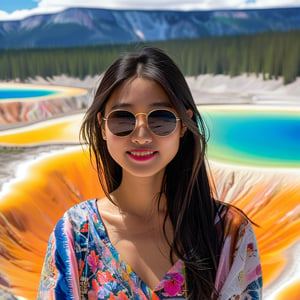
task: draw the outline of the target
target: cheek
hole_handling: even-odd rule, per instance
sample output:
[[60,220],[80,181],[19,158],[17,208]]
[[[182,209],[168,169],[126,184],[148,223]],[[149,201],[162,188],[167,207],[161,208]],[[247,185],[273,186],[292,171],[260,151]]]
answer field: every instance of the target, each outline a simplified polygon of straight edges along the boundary
[[118,163],[121,156],[121,153],[125,151],[122,150],[126,148],[123,146],[122,139],[119,138],[121,137],[117,137],[106,131],[106,142],[108,151],[112,158]]
[[180,134],[179,132],[177,133],[176,131],[175,136],[169,137],[169,141],[166,143],[165,144],[165,150],[168,154],[170,161],[175,157],[179,149],[180,141]]

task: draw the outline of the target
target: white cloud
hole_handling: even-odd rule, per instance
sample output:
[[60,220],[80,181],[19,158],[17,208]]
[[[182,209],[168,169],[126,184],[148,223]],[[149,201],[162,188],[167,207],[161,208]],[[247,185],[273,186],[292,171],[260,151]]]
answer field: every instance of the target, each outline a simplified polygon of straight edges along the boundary
[[27,17],[33,15],[39,14],[54,13],[64,9],[68,7],[63,7],[61,8],[56,8],[38,9],[40,8],[29,9],[17,10],[11,13],[9,13],[0,10],[0,21],[3,20],[19,20]]
[[184,1],[180,0],[149,0],[147,1],[135,0],[64,0],[39,0],[39,8],[54,7],[71,7],[69,6],[78,7],[99,7],[103,8],[142,9],[204,9],[227,8],[239,8],[262,7],[292,6],[300,6],[300,0],[199,0],[188,0]]
[[300,6],[300,0],[201,0],[188,0],[184,1],[180,0],[149,0],[147,1],[135,0],[64,0],[39,0],[39,7],[56,7],[63,6],[68,7],[72,6],[85,7],[119,8],[127,9],[131,8],[138,9],[204,9],[227,8],[236,8],[258,7],[294,6]]
[[276,7],[300,7],[300,0],[201,0],[203,1],[195,0],[188,0],[184,1],[180,0],[149,0],[145,2],[138,0],[36,0],[38,3],[38,7],[30,10],[24,9],[8,14],[6,12],[0,11],[0,20],[12,20],[21,19],[28,16],[36,14],[54,13],[69,7],[89,7],[100,8],[123,9],[167,9],[190,10],[229,9],[259,8]]
[[9,15],[7,12],[3,11],[0,10],[0,20],[2,20],[8,17]]

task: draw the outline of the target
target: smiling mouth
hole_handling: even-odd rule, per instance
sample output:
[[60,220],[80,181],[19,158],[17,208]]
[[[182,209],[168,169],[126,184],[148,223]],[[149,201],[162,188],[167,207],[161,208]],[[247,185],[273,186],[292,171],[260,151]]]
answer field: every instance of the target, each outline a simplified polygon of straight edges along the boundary
[[129,154],[136,156],[147,156],[151,155],[155,153],[154,151],[130,151]]
[[129,151],[128,153],[130,157],[134,159],[134,160],[143,161],[148,160],[155,156],[157,152],[158,151]]

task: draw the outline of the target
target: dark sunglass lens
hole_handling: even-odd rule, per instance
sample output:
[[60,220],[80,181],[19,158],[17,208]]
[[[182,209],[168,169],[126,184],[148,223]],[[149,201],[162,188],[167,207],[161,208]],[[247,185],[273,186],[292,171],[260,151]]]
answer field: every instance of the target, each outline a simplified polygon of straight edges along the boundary
[[158,110],[151,112],[148,117],[148,125],[150,129],[151,129],[153,133],[159,136],[165,136],[169,135],[175,130],[177,121],[176,122],[176,117],[172,112],[165,110]]
[[125,111],[114,111],[109,115],[107,123],[109,129],[114,135],[121,136],[126,136],[128,135],[134,130],[135,126],[135,117],[132,113]]

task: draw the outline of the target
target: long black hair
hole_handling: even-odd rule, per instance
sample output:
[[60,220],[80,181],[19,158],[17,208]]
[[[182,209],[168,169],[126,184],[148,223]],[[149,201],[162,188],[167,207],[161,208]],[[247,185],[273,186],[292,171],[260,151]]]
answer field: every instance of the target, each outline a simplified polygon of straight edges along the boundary
[[[216,299],[217,295],[214,286],[220,251],[222,236],[215,226],[215,220],[218,208],[217,203],[213,198],[206,168],[205,155],[207,140],[205,125],[193,99],[191,92],[183,75],[171,58],[161,50],[153,47],[147,47],[138,51],[126,53],[113,63],[105,72],[97,90],[92,104],[87,111],[81,129],[81,137],[89,146],[91,156],[95,159],[99,178],[104,191],[107,196],[120,185],[122,178],[122,171],[120,166],[113,160],[108,151],[105,141],[102,136],[101,125],[97,116],[99,112],[103,117],[106,104],[113,91],[121,84],[127,80],[139,77],[153,80],[162,86],[167,94],[173,107],[188,130],[180,140],[179,149],[174,159],[167,165],[163,180],[161,193],[165,193],[167,200],[167,208],[166,217],[170,218],[174,232],[174,240],[169,242],[171,247],[170,260],[175,255],[184,261],[186,272],[188,299]],[[186,110],[191,110],[193,114],[192,119],[187,115]]]

